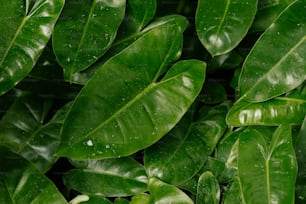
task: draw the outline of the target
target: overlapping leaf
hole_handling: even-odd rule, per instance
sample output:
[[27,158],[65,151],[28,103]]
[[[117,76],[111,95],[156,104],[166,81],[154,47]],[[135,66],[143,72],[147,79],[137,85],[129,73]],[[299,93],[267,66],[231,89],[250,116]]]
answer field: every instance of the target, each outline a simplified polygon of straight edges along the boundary
[[239,139],[239,150],[238,165],[239,177],[241,181],[242,191],[245,199],[245,203],[260,204],[265,203],[270,204],[274,203],[283,204],[294,204],[294,193],[295,181],[297,173],[297,164],[291,136],[291,125],[280,125],[275,131],[271,139],[268,138],[272,135],[265,135],[266,131],[260,131],[255,128],[248,128],[241,133]]
[[204,80],[205,63],[196,60],[182,61],[175,64],[161,81],[156,82],[160,75],[166,70],[169,63],[179,56],[183,29],[180,25],[165,24],[149,32],[119,54],[106,63],[85,86],[75,101],[65,121],[62,131],[62,144],[58,154],[78,159],[115,157],[128,155],[153,144],[168,132],[178,121],[186,111],[200,91]]
[[68,107],[65,107],[61,110],[45,125],[45,121],[52,104],[50,100],[45,100],[33,97],[22,97],[15,102],[5,114],[0,122],[0,130],[1,128],[0,138],[1,144],[9,147],[13,151],[23,156],[35,164],[37,168],[44,172],[48,170],[55,162],[57,158],[54,155],[60,143],[60,130]]
[[306,79],[306,62],[305,58],[306,48],[306,22],[305,11],[306,1],[296,1],[288,7],[264,33],[257,42],[246,59],[240,76],[239,87],[241,96],[246,100],[253,102],[262,102],[290,91],[302,84]]
[[154,176],[166,182],[173,184],[180,184],[186,181],[195,175],[202,167],[206,161],[207,158],[212,152],[219,139],[223,134],[227,127],[224,118],[228,109],[229,104],[225,103],[208,110],[205,116],[194,122],[191,122],[191,120],[188,116],[183,118],[183,120],[168,134],[160,141],[151,147],[146,149],[144,159],[146,170],[150,177]]
[[35,1],[35,3],[32,7],[33,1],[26,1],[14,0],[9,3],[3,0],[2,0],[0,10],[0,43],[1,47],[0,52],[0,95],[2,95],[22,80],[31,70],[37,61],[49,39],[52,33],[54,25],[61,11],[64,4],[64,0],[45,0]]
[[71,170],[66,173],[64,177],[64,183],[71,188],[75,189],[85,194],[92,195],[97,195],[110,197],[121,196],[127,196],[146,191],[147,189],[147,179],[145,171],[143,167],[139,163],[134,160],[130,158],[122,158],[120,159],[94,160],[87,161],[84,168],[76,169]]
[[0,147],[0,173],[0,199],[1,203],[19,203],[28,204],[37,203],[60,204],[67,204],[67,203],[63,196],[57,189],[54,184],[37,169],[29,162],[20,156],[7,150],[6,148]]
[[55,28],[53,36],[53,45],[58,61],[64,69],[64,75],[66,80],[71,80],[74,73],[81,71],[85,69],[105,53],[112,43],[114,41],[118,28],[124,17],[126,4],[125,0],[112,0],[108,1],[90,0],[85,0],[81,1],[77,0],[68,0],[66,4],[59,20]]
[[245,36],[253,21],[253,19],[256,13],[257,4],[257,0],[246,0],[242,1],[238,0],[199,0],[196,13],[196,28],[197,34],[201,42],[208,51],[214,56],[223,54],[228,52],[235,48],[238,44],[243,38]]

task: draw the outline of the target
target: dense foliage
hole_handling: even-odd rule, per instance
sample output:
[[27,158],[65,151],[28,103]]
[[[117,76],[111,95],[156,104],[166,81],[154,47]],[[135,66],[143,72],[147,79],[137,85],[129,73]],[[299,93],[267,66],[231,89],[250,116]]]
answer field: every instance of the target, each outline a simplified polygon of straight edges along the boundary
[[306,0],[197,0],[10,0],[0,0],[0,199],[0,204],[26,203],[117,204],[183,203],[214,204],[289,204],[306,203]]

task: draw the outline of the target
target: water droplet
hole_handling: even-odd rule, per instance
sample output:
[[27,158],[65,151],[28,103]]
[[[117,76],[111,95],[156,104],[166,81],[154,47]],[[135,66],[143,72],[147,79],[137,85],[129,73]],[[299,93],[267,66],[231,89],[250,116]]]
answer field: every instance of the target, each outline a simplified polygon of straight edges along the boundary
[[93,146],[93,141],[91,140],[89,140],[86,142],[87,146]]

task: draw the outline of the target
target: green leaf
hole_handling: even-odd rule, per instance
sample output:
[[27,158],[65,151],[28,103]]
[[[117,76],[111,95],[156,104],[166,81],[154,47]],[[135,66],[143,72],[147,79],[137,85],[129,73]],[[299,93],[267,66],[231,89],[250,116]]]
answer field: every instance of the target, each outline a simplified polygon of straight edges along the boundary
[[213,56],[224,54],[230,51],[237,46],[239,42],[243,39],[251,25],[255,16],[257,7],[257,0],[247,0],[243,1],[237,0],[199,0],[196,13],[196,31],[199,38],[201,42],[204,46],[211,54]]
[[156,204],[167,204],[171,203],[180,204],[193,204],[193,201],[182,191],[173,185],[168,184],[161,181],[154,177],[149,179],[149,190],[152,197],[152,201]]
[[256,103],[252,103],[242,100],[237,101],[229,111],[226,120],[229,125],[236,126],[261,125],[277,126],[283,123],[294,124],[301,124],[306,113],[306,94],[298,96],[289,96],[277,97],[268,101]]
[[297,173],[297,164],[291,136],[291,126],[286,124],[287,125],[280,125],[275,131],[270,142],[267,138],[271,135],[265,135],[266,131],[260,131],[255,128],[248,128],[241,133],[239,139],[239,146],[238,169],[240,179],[243,193],[246,203],[259,204],[265,203],[270,204],[274,203],[283,204],[294,204],[294,199],[295,181]]
[[29,162],[23,158],[16,154],[0,146],[0,173],[1,171],[0,178],[0,201],[5,200],[9,202],[0,202],[3,203],[17,203],[30,204],[34,203],[63,204],[67,203],[63,196],[61,194],[56,188],[54,184],[38,170]]
[[246,203],[243,196],[241,189],[241,183],[239,177],[234,177],[233,180],[228,189],[225,193],[223,202],[221,203],[224,204],[246,204]]
[[272,0],[261,0],[258,2],[258,6],[256,15],[252,26],[251,31],[255,32],[259,32],[264,31],[268,28],[281,13],[287,6],[295,0],[276,0],[278,1]]
[[207,171],[208,172],[205,172],[200,176],[197,189],[197,194],[196,203],[201,204],[218,204],[220,200],[220,188],[217,180],[213,174],[211,172]]
[[205,104],[216,104],[221,103],[227,99],[227,94],[225,89],[223,85],[222,84],[215,81],[209,81],[205,82],[203,89],[200,95],[200,100]]
[[136,193],[145,192],[147,189],[147,177],[144,168],[139,163],[134,160],[130,158],[121,158],[119,159],[95,160],[89,160],[86,162],[86,167],[79,169],[73,169],[67,172],[64,176],[64,181],[65,185],[76,190],[85,194],[92,195],[96,195],[109,197],[122,196],[127,196],[132,195]]
[[227,128],[224,118],[228,110],[228,104],[225,103],[209,109],[207,113],[201,118],[195,122],[191,122],[187,115],[175,128],[160,141],[151,147],[145,150],[144,162],[146,170],[150,177],[156,177],[170,184],[180,184],[186,181],[195,175],[202,167],[206,161],[207,157],[211,154],[216,144]]
[[182,61],[175,64],[161,81],[156,81],[172,59],[176,57],[180,49],[181,27],[164,25],[149,32],[129,47],[106,63],[85,86],[75,101],[65,121],[62,131],[62,144],[58,155],[79,159],[94,158],[105,158],[129,155],[154,143],[167,133],[180,119],[187,110],[200,91],[205,77],[205,63],[196,60]]
[[1,144],[7,146],[13,151],[21,155],[32,162],[37,168],[44,172],[45,172],[54,164],[57,159],[54,155],[60,143],[60,129],[63,123],[64,118],[68,108],[68,106],[65,107],[56,114],[49,122],[45,124],[46,118],[52,104],[50,100],[45,100],[34,97],[21,97],[13,104],[0,121],[0,130],[1,128],[0,138]]
[[93,0],[68,0],[66,3],[60,18],[55,28],[53,36],[53,47],[58,60],[58,61],[64,69],[64,76],[67,81],[71,80],[74,73],[81,71],[87,68],[103,55],[111,45],[115,38],[118,28],[124,17],[126,2],[125,0],[113,0],[107,1]]
[[290,5],[264,33],[258,40],[245,61],[240,77],[239,86],[241,97],[252,102],[262,102],[290,91],[302,84],[306,79],[306,63],[305,59],[306,47],[306,21],[304,9],[306,5],[306,1],[296,1]]
[[0,10],[0,30],[4,32],[0,32],[0,43],[1,47],[0,52],[0,95],[2,95],[22,80],[31,70],[34,66],[42,52],[50,37],[55,23],[59,15],[64,4],[64,0],[44,0],[36,1],[31,10],[29,7],[30,2],[29,0],[25,6],[24,1],[18,0],[14,0],[9,3],[3,0],[2,0]]
[[149,195],[145,193],[140,193],[142,194],[137,194],[132,197],[131,200],[130,204],[151,204],[150,200],[150,196]]
[[304,203],[306,199],[306,159],[305,161],[306,155],[306,129],[306,117],[305,115],[304,121],[301,127],[295,146],[295,150],[298,163],[298,173],[296,183],[296,203]]
[[77,196],[70,201],[69,204],[112,204],[112,202],[107,199],[103,197],[97,196],[79,195]]
[[128,0],[127,2],[126,13],[125,17],[118,31],[118,38],[120,39],[125,37],[129,37],[131,34],[141,32],[141,31],[153,18],[155,14],[157,5],[156,0],[145,0],[147,1],[139,0]]

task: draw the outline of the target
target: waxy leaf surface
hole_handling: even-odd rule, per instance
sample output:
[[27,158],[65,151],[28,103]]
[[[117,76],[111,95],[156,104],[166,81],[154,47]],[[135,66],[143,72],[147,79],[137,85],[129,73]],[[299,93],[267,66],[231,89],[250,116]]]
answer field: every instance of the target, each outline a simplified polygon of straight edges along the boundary
[[223,202],[221,203],[224,204],[246,204],[246,201],[245,203],[241,188],[241,183],[239,177],[234,177],[229,187],[225,193]]
[[22,157],[6,149],[7,148],[0,147],[0,173],[0,199],[1,203],[7,203],[38,204],[42,203],[55,204],[68,204],[62,195],[57,189],[54,184],[29,162]]
[[44,0],[36,1],[34,5],[30,8],[30,1],[13,0],[8,3],[6,0],[1,0],[0,15],[0,43],[1,47],[0,52],[0,96],[12,88],[24,78],[31,70],[34,66],[48,41],[52,33],[54,25],[61,11],[64,4],[64,0]]
[[158,77],[166,70],[168,64],[180,54],[180,44],[182,28],[178,26],[170,26],[166,24],[151,31],[106,63],[85,86],[76,99],[65,121],[62,131],[62,144],[58,154],[76,159],[99,158],[108,158],[129,155],[154,143],[167,133],[179,120],[184,114],[200,91],[205,78],[205,63],[196,60],[182,61],[175,64],[161,81],[157,81]]
[[117,30],[124,17],[126,4],[125,0],[110,0],[106,1],[94,0],[68,0],[66,3],[60,18],[54,30],[53,39],[53,45],[58,61],[64,69],[64,75],[66,80],[71,80],[74,73],[84,70],[93,63],[106,52],[116,37]]
[[120,196],[124,196],[133,195],[137,193],[143,192],[147,190],[147,177],[144,168],[139,163],[134,160],[130,158],[123,158],[119,159],[91,160],[87,161],[84,168],[69,170],[64,176],[64,183],[71,188],[88,195],[95,195],[111,197]]
[[45,100],[33,97],[22,97],[13,104],[0,121],[0,130],[1,128],[0,138],[1,144],[7,146],[13,151],[21,155],[30,161],[39,169],[44,172],[48,170],[55,162],[57,158],[54,155],[60,143],[60,129],[63,123],[65,114],[68,108],[66,107],[58,112],[48,123],[45,123],[46,118],[52,104],[50,100]]
[[242,1],[238,0],[199,0],[196,13],[196,31],[199,38],[201,42],[204,46],[211,54],[213,56],[224,54],[230,51],[237,46],[246,34],[252,23],[256,12],[257,4],[257,0],[246,0]]
[[193,201],[182,191],[175,186],[163,182],[158,179],[153,177],[149,179],[149,184],[148,184],[150,195],[151,193],[152,198],[152,202],[155,204],[167,204],[171,203],[180,204],[193,204]]
[[290,91],[302,84],[306,79],[306,61],[305,57],[306,49],[306,18],[305,11],[306,1],[295,1],[295,3],[291,4],[270,26],[263,34],[256,43],[246,59],[241,74],[239,84],[240,93],[241,97],[248,101],[255,102],[262,102]]
[[277,126],[283,123],[294,124],[302,124],[304,117],[306,113],[306,95],[300,95],[298,96],[291,96],[277,97],[273,99],[263,102],[256,103],[252,103],[242,100],[239,101],[235,104],[233,106],[228,113],[226,120],[229,125],[236,126],[261,125]]
[[220,200],[220,196],[221,192],[220,191],[220,187],[216,178],[215,177],[211,172],[207,171],[208,172],[204,172],[199,178],[197,189],[197,193],[196,202],[198,204],[218,204]]
[[271,139],[268,138],[272,135],[265,135],[266,131],[260,131],[255,128],[248,128],[241,133],[239,139],[239,146],[238,167],[239,177],[241,181],[242,190],[244,197],[246,203],[259,204],[265,203],[270,204],[276,203],[281,204],[294,204],[295,182],[297,171],[297,163],[292,142],[291,125],[280,125],[275,131]]
[[207,157],[211,154],[221,136],[222,136],[227,127],[224,119],[227,111],[228,111],[228,104],[224,103],[224,104],[217,106],[208,110],[207,114],[203,117],[196,121],[192,122],[189,117],[184,117],[176,127],[157,143],[146,150],[144,158],[145,167],[150,177],[154,176],[168,183],[175,184],[180,184],[186,181],[195,175],[202,167],[206,161]]

